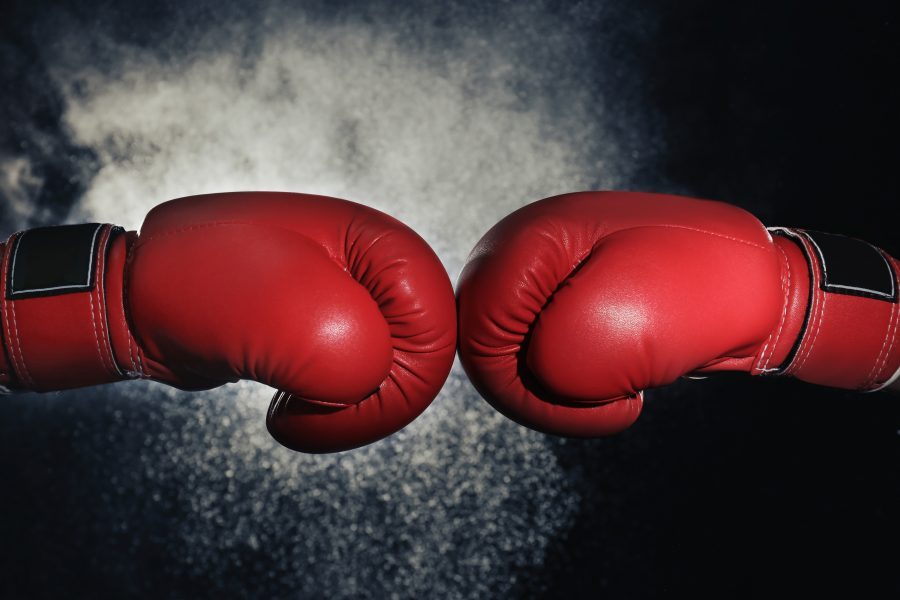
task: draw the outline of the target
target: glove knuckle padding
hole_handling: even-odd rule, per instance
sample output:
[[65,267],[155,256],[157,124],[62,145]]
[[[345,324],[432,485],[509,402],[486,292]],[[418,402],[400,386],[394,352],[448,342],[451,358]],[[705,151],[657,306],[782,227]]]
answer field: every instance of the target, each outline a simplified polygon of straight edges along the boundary
[[[214,376],[221,383],[247,377],[279,388],[266,419],[270,431],[280,442],[294,449],[313,452],[344,450],[376,440],[405,426],[428,406],[448,375],[455,346],[455,315],[452,290],[444,268],[427,244],[409,228],[385,214],[354,203],[325,197],[280,193],[236,193],[194,197],[163,204],[149,214],[132,254],[127,280],[130,316],[148,362],[178,366],[179,371],[162,374],[190,387]],[[191,260],[197,267],[183,268]]]
[[[267,226],[234,223],[178,230],[188,235],[171,234],[138,243],[132,258],[129,297],[141,300],[130,304],[135,331],[148,359],[178,368],[179,379],[190,380],[192,373],[201,373],[205,379],[215,375],[223,382],[247,378],[292,391],[307,398],[338,403],[359,401],[380,385],[390,369],[392,354],[390,332],[376,304],[366,290],[329,258],[322,248],[291,231]],[[187,269],[184,257],[191,257]]]
[[768,337],[782,309],[779,263],[767,232],[755,218],[738,208],[718,203],[655,195],[623,193],[583,193],[561,196],[531,204],[507,217],[486,234],[470,256],[459,283],[460,355],[465,369],[481,393],[502,412],[516,420],[539,430],[577,436],[612,434],[630,425],[640,413],[642,389],[664,384],[712,362],[742,356]]

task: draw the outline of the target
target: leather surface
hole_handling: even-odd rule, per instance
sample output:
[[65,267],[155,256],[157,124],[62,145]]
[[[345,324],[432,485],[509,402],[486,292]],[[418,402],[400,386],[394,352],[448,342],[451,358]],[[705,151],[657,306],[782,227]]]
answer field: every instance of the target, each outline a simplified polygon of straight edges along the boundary
[[[4,343],[0,344],[0,386],[6,388],[15,381],[15,376],[13,372],[10,358],[7,349],[6,335],[1,332],[6,328],[6,320],[2,315],[2,310],[0,310],[0,320],[4,324],[0,331],[0,336],[3,336]],[[0,242],[0,260],[5,261],[7,256],[6,247],[6,242]]]
[[[23,340],[26,355],[40,356],[46,371],[18,381],[26,389],[55,389],[100,383],[128,376],[150,378],[189,390],[205,389],[246,378],[280,388],[267,417],[269,430],[283,445],[309,452],[341,451],[374,441],[405,426],[426,408],[445,382],[454,356],[456,328],[453,292],[445,270],[429,246],[409,228],[389,216],[356,203],[320,196],[284,193],[244,192],[187,197],[160,204],[148,214],[139,234],[121,234],[110,243],[102,276],[104,312],[93,315],[105,324],[103,361],[87,355],[80,363],[64,356],[67,347],[83,349],[86,342],[57,335],[51,344],[44,335]],[[16,301],[15,310],[47,330],[72,331],[83,338],[92,331],[89,306],[99,310],[96,297],[84,294]]]
[[[41,391],[48,391],[115,381],[123,377],[113,358],[106,317],[106,297],[103,274],[107,267],[106,250],[114,237],[120,236],[121,232],[108,225],[97,228],[97,258],[92,262],[90,270],[91,285],[72,293],[57,293],[32,297],[16,297],[10,294],[10,278],[17,265],[14,261],[15,251],[5,251],[0,258],[0,312],[2,316],[2,332],[9,368],[5,377],[12,387]],[[13,234],[5,248],[12,249],[16,238],[24,233]]]
[[[192,197],[164,203],[149,213],[135,245],[126,276],[127,302],[144,355],[145,367],[159,377],[186,387],[200,387],[248,377],[287,391],[269,411],[268,429],[283,445],[309,452],[344,450],[371,442],[402,428],[424,410],[437,393],[449,373],[455,346],[455,317],[452,288],[442,265],[427,244],[407,226],[384,214],[355,203],[318,196],[278,193],[235,193]],[[186,256],[194,266],[184,265]]]
[[[752,214],[729,204],[665,195],[621,192],[582,192],[544,199],[512,213],[487,232],[470,255],[457,288],[461,362],[478,390],[500,411],[523,424],[545,432],[576,436],[612,434],[631,425],[641,411],[641,391],[667,384],[684,375],[726,370],[776,374],[801,341],[805,358],[816,334],[806,335],[807,308],[810,304],[810,269],[801,248],[792,241],[773,238]],[[856,380],[881,381],[893,373],[885,339],[896,335],[888,303],[875,307],[859,302],[872,300],[846,297],[831,301],[835,311],[818,337],[819,350],[801,378],[820,384],[857,387]],[[847,343],[851,327],[862,332]]]
[[[879,388],[889,380],[900,364],[900,335],[897,328],[900,323],[900,306],[895,289],[893,299],[889,301],[855,293],[829,292],[824,284],[821,257],[812,246],[809,238],[800,230],[794,230],[792,239],[805,251],[813,281],[812,292],[806,313],[806,329],[783,373],[805,381],[822,385],[867,391]],[[896,261],[883,252],[885,265],[892,265],[893,288],[896,287]]]

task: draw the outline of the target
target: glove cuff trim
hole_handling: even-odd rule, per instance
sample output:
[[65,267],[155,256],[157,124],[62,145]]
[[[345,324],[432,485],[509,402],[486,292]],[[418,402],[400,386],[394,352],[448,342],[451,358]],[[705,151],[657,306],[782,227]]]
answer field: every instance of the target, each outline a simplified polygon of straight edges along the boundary
[[801,248],[809,269],[809,297],[802,327],[792,349],[774,374],[790,375],[811,383],[851,389],[868,390],[875,389],[897,369],[900,358],[900,346],[897,341],[900,312],[896,268],[892,260],[881,250],[863,241],[837,235],[787,228],[770,228],[772,233],[789,239]]
[[39,391],[77,387],[121,379],[123,375],[117,365],[111,348],[106,297],[105,275],[110,241],[122,230],[110,224],[81,225],[41,228],[16,233],[10,238],[3,256],[0,280],[0,308],[4,346],[8,357],[12,386]]

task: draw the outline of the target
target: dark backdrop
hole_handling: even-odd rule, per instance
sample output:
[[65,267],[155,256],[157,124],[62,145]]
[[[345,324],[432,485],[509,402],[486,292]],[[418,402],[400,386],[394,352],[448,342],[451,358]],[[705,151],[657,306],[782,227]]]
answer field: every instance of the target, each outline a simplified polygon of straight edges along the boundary
[[[900,402],[887,394],[858,395],[796,383],[727,375],[649,393],[646,411],[632,430],[608,440],[566,441],[524,431],[494,415],[457,371],[422,422],[375,447],[332,457],[300,457],[266,440],[261,420],[265,394],[257,389],[190,395],[139,382],[53,395],[0,396],[0,596],[297,597],[658,597],[695,593],[727,597],[840,591],[864,597],[895,597],[900,590],[896,548],[900,503]],[[141,162],[122,168],[123,142],[87,135],[106,126],[105,117],[85,126],[82,112],[96,88],[66,73],[99,69],[112,89],[153,60],[176,67],[183,57],[231,53],[235,43],[252,71],[271,28],[353,26],[354,32],[392,40],[394,52],[427,62],[424,69],[442,83],[470,61],[484,76],[461,79],[466,107],[496,102],[492,77],[502,77],[504,109],[514,115],[539,111],[535,136],[552,140],[597,131],[573,142],[578,166],[564,152],[552,180],[519,193],[517,174],[428,173],[466,189],[465,203],[447,209],[437,200],[381,202],[424,229],[455,276],[470,243],[506,211],[544,194],[611,186],[724,199],[754,211],[766,224],[803,226],[862,237],[897,255],[898,186],[898,26],[896,2],[544,2],[504,3],[312,2],[290,8],[273,3],[5,2],[0,13],[0,217],[4,236],[16,228],[71,219],[102,204],[115,214],[116,200],[104,199],[111,164],[127,175],[141,172]],[[504,59],[484,67],[469,45],[480,40]],[[458,214],[459,228],[428,221],[433,210]],[[326,53],[324,76],[350,66]],[[496,143],[525,144],[515,131],[499,131]],[[383,78],[360,80],[376,94]]]

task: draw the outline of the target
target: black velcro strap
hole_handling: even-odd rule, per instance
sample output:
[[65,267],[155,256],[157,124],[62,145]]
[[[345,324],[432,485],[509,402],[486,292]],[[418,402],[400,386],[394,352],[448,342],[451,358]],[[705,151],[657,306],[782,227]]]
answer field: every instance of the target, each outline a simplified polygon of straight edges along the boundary
[[8,270],[7,299],[17,299],[40,296],[50,296],[90,290],[94,287],[94,274],[98,251],[99,233],[104,225],[95,223],[36,228],[24,231],[16,237]]
[[817,253],[821,268],[822,289],[828,292],[861,296],[893,302],[898,302],[897,277],[892,266],[880,250],[865,241],[840,235],[804,230],[803,234],[809,239]]

